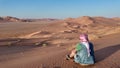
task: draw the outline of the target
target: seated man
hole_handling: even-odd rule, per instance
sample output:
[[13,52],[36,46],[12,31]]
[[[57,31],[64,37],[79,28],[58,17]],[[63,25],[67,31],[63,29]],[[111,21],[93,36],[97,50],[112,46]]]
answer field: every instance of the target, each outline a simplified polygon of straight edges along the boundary
[[77,44],[76,48],[73,49],[70,54],[65,57],[68,59],[68,60],[72,58],[74,58],[74,62],[78,63],[82,65],[90,65],[95,63],[94,51],[92,43],[89,42],[88,35],[84,34],[81,34],[79,40],[80,38],[80,42]]

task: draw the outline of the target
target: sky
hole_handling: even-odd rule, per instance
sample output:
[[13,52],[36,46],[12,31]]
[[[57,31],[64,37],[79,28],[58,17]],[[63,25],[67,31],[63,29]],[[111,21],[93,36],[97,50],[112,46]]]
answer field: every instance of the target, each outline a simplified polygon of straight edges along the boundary
[[96,16],[113,17],[120,17],[120,0],[0,0],[0,16],[11,16],[21,18],[65,18],[72,17],[74,18],[84,16]]

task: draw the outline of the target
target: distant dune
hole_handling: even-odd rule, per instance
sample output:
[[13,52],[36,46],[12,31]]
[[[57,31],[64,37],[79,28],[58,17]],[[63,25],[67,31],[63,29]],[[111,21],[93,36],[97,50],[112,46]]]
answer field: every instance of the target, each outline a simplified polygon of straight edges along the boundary
[[[120,22],[120,18],[118,17],[111,18],[99,17],[94,17],[86,16],[82,16],[84,17],[72,18],[67,18],[63,20],[67,22],[72,22],[81,24],[86,25],[96,23],[113,23]],[[0,17],[0,22],[30,22],[43,21],[58,21],[59,20],[60,22],[60,19],[44,18],[42,19],[22,19],[10,16],[5,16],[7,17]],[[61,19],[61,21],[62,21],[62,20]]]
[[0,17],[0,22],[27,22],[29,20],[20,19],[15,17],[7,16],[5,17]]
[[8,16],[4,17],[0,17],[0,23],[7,22],[30,22],[43,21],[54,21],[59,19],[52,19],[48,18],[40,19],[22,19],[14,17]]
[[[15,37],[19,38],[18,37],[22,38],[25,37],[25,38],[29,36],[29,38],[33,38],[48,37],[53,35],[53,34],[70,33],[77,33],[75,34],[84,33],[88,33],[90,35],[91,39],[97,39],[102,37],[102,36],[120,32],[120,18],[112,18],[98,17],[94,17],[86,16],[75,18],[67,18],[62,20],[54,19],[46,18],[48,19],[21,19],[13,17],[8,16],[6,17],[0,17],[0,22],[2,23],[6,22],[10,23],[8,22],[12,22],[14,23],[6,24],[0,24],[1,27],[3,27],[3,29],[0,29],[0,37],[2,38],[6,37],[5,38]],[[50,33],[51,34],[42,34],[38,32],[41,32],[46,32],[46,31]],[[16,23],[14,22],[19,22],[22,24]],[[26,22],[30,22],[31,23],[26,23]],[[39,33],[37,35],[36,32],[37,32]],[[15,28],[17,29],[14,29]],[[35,36],[34,34],[35,33]]]
[[120,23],[120,18],[115,17],[117,18],[111,18],[99,17],[95,17],[83,16],[84,17],[74,18],[66,18],[65,21],[67,22],[71,22],[78,23],[82,25],[87,25],[97,23],[104,23],[108,24],[113,23],[113,24]]

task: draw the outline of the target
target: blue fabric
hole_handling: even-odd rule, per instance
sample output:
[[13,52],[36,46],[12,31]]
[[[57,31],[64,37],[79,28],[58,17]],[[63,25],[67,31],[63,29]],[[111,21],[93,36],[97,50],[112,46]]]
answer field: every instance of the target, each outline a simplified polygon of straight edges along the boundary
[[88,58],[88,54],[87,49],[84,44],[79,43],[79,46],[81,46],[81,50],[77,51],[76,55],[74,56],[74,60],[76,63],[85,64],[94,64],[95,62],[94,52],[92,43],[89,43],[91,52],[90,51],[90,56]]

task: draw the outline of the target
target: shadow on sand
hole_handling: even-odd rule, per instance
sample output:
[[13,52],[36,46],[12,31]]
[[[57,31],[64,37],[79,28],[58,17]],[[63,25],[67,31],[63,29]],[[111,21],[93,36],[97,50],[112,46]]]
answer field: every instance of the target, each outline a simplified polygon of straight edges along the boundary
[[120,50],[120,44],[112,46],[111,46],[100,49],[95,51],[95,56],[96,62],[99,62],[105,59],[119,50]]

